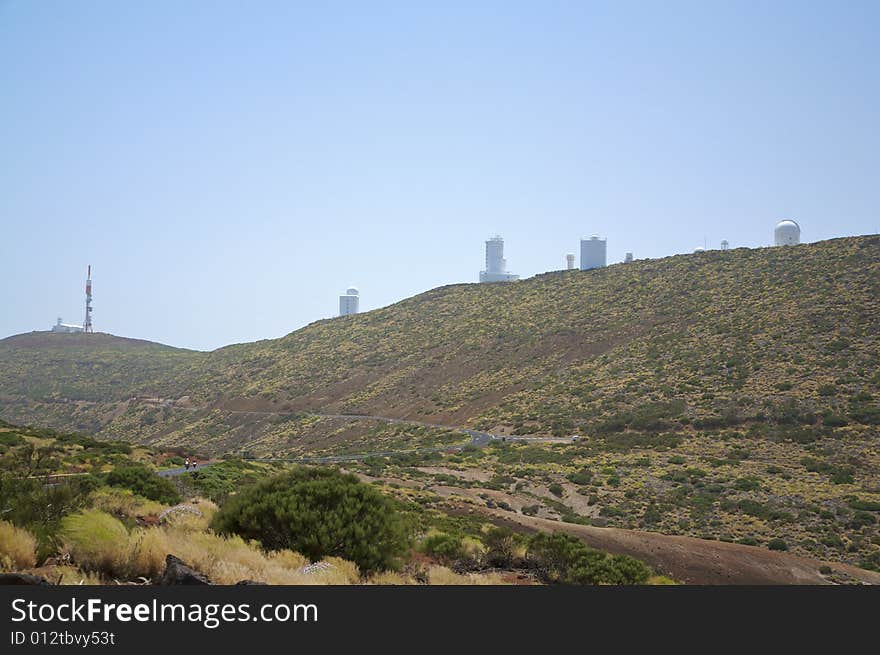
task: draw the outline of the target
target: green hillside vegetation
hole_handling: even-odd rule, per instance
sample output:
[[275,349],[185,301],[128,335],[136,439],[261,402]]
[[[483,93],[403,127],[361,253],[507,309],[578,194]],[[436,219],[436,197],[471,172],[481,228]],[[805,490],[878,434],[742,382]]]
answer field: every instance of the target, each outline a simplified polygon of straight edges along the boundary
[[101,403],[127,400],[137,396],[146,397],[165,396],[185,390],[187,375],[195,364],[205,358],[206,354],[145,341],[104,334],[59,334],[48,332],[33,332],[0,340],[0,395],[12,397],[24,397],[47,402],[70,400]]
[[[717,251],[616,265],[599,270],[550,273],[514,284],[460,285],[440,288],[373,312],[315,323],[280,339],[233,346],[205,354],[140,343],[122,348],[81,335],[44,335],[64,347],[22,346],[24,335],[0,342],[4,415],[21,418],[45,412],[47,402],[63,398],[87,402],[47,413],[64,426],[91,419],[105,429],[128,408],[111,402],[141,395],[188,399],[197,406],[294,412],[302,410],[405,416],[438,423],[508,429],[518,433],[546,434],[599,433],[700,429],[760,422],[772,439],[854,425],[878,425],[880,415],[875,398],[880,391],[880,237],[855,237],[787,248]],[[166,424],[163,406],[137,418],[146,432],[161,432]]]
[[[73,429],[91,429],[102,438],[167,447],[193,444],[207,452],[259,457],[362,452],[455,443],[456,431],[333,418],[316,414],[368,414],[510,434],[583,438],[566,444],[494,445],[487,449],[425,456],[374,458],[359,465],[369,475],[418,485],[423,493],[449,488],[481,507],[510,507],[516,514],[734,541],[880,569],[880,236],[863,236],[789,247],[716,251],[615,265],[600,270],[552,272],[512,284],[465,284],[443,287],[369,313],[317,322],[282,338],[232,346],[209,353],[163,350],[144,371],[133,358],[130,379],[117,368],[92,383],[82,377],[79,361],[114,360],[102,342],[77,340],[51,356],[35,345],[27,356],[5,341],[0,342],[0,412],[6,419]],[[162,401],[127,401],[144,393]]]
[[[232,584],[245,579],[271,584],[503,584],[512,582],[582,584],[641,584],[660,581],[645,564],[630,557],[612,556],[577,543],[549,552],[542,537],[508,536],[518,547],[519,558],[507,562],[505,571],[498,565],[495,547],[498,529],[475,517],[452,517],[409,491],[364,483],[355,476],[327,468],[284,466],[230,459],[170,480],[156,476],[157,468],[177,456],[121,443],[100,442],[81,435],[19,427],[0,421],[0,441],[4,448],[0,469],[0,571],[31,572],[57,584],[114,584],[119,581],[156,582],[163,574],[167,554],[177,555],[216,584]],[[430,539],[442,534],[444,539],[469,544],[458,558],[433,554]],[[578,575],[558,574],[561,567]]]

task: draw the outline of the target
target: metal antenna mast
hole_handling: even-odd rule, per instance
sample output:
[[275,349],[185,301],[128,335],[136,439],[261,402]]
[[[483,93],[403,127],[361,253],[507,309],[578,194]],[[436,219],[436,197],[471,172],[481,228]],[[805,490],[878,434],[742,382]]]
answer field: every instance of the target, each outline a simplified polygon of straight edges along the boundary
[[91,315],[92,311],[92,295],[91,272],[91,267],[89,264],[85,290],[86,296],[86,302],[85,317],[83,327],[84,333],[92,333],[93,331]]

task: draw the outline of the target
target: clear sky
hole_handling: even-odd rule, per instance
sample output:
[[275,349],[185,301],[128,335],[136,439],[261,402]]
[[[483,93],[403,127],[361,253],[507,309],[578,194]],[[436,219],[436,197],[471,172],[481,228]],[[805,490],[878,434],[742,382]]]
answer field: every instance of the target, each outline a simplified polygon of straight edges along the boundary
[[330,2],[58,1],[0,0],[0,336],[49,327],[57,317],[82,322],[85,266],[92,263],[96,330],[200,349],[278,336],[337,312],[337,296],[353,283],[361,289],[362,309],[376,308],[443,284],[477,281],[487,236],[502,234],[510,270],[524,277],[563,267],[565,252],[577,252],[581,235],[607,235],[609,262],[687,252],[728,239],[733,247],[768,245],[777,219],[790,216],[802,224],[804,241],[880,232],[880,40],[880,2],[560,2],[542,1]]

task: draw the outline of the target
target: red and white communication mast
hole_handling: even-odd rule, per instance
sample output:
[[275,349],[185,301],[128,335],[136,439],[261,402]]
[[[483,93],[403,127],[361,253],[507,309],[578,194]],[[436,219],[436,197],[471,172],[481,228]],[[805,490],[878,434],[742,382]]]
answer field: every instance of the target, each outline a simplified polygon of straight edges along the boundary
[[92,295],[91,272],[91,267],[89,264],[85,290],[86,296],[86,302],[85,317],[83,327],[84,332],[89,333],[93,333],[92,321],[91,317],[92,311]]

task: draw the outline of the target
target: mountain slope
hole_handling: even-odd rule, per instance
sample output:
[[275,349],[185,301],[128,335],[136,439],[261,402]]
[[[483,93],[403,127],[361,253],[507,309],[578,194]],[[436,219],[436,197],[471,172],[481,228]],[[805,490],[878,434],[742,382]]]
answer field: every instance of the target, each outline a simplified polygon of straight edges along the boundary
[[499,425],[541,434],[594,429],[657,420],[731,421],[824,411],[871,415],[857,394],[877,388],[880,346],[880,237],[861,237],[786,248],[718,251],[612,266],[602,270],[551,273],[515,284],[454,286],[441,288],[374,312],[316,323],[281,339],[217,350],[207,359],[192,393],[207,403],[246,399],[245,406],[267,409],[321,409],[415,417],[491,427]]
[[49,335],[76,339],[76,348],[53,348],[51,343],[24,348],[14,342],[29,335],[0,341],[0,392],[5,397],[4,412],[15,406],[12,418],[36,420],[27,410],[35,403],[65,398],[99,403],[94,411],[80,406],[77,422],[90,417],[103,427],[116,418],[106,405],[136,396],[189,397],[192,404],[227,409],[291,412],[302,410],[372,414],[535,434],[673,429],[767,421],[770,426],[814,426],[876,423],[880,353],[880,238],[868,235],[793,247],[709,252],[615,265],[601,270],[554,272],[513,284],[465,284],[439,288],[374,312],[315,323],[282,338],[228,347],[206,354],[153,345],[98,341],[96,335]]

